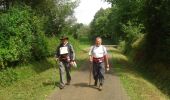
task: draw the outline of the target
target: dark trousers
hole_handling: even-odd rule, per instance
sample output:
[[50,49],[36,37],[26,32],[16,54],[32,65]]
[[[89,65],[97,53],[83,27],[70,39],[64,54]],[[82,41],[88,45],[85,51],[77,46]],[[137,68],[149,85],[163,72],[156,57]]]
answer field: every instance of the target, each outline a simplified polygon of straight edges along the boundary
[[60,79],[60,83],[61,85],[65,85],[66,81],[65,83],[65,73],[66,71],[66,76],[67,82],[71,81],[70,68],[70,64],[66,61],[60,61],[59,63],[59,67]]
[[104,81],[104,77],[105,71],[104,62],[100,63],[97,63],[93,62],[93,77],[96,83],[98,83],[99,80],[100,85],[103,85]]

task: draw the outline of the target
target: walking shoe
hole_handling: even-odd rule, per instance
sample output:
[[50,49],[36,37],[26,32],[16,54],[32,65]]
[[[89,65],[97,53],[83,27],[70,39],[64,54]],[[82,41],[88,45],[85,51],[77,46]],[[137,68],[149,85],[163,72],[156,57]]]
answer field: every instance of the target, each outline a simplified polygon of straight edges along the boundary
[[58,87],[61,89],[65,89],[63,88],[66,87],[60,84],[59,85]]
[[99,91],[102,91],[103,87],[102,89],[102,85],[99,85]]
[[66,85],[70,85],[70,81],[67,81]]

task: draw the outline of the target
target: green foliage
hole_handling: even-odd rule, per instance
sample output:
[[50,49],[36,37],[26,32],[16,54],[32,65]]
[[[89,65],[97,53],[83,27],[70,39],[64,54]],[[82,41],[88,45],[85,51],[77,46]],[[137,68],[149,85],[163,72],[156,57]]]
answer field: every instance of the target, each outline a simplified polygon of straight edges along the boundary
[[78,30],[80,30],[83,26],[83,24],[81,23],[74,23],[74,24],[70,22],[67,22],[67,23],[62,31],[62,33],[68,34],[73,36],[75,39],[79,39],[80,34],[79,34]]
[[144,28],[145,27],[141,24],[137,25],[133,25],[132,22],[128,21],[127,25],[123,24],[122,26],[123,30],[122,28],[123,31],[126,35],[127,42],[129,42],[129,44],[133,43],[135,41],[139,38],[141,37],[142,33],[141,33]]
[[[168,72],[165,70],[169,70],[170,52],[170,0],[104,0],[109,2],[113,5],[112,6],[109,10],[109,14],[104,14],[107,13],[107,10],[102,10],[102,9],[97,12],[91,24],[91,28],[92,32],[91,35],[99,35],[104,36],[108,34],[109,34],[114,41],[114,43],[115,43],[119,44],[119,49],[125,53],[129,55],[134,65],[137,65],[144,69],[147,72],[155,75],[151,75],[153,79],[155,76],[159,77],[155,80],[160,81],[160,84],[166,84],[170,83],[168,78],[169,76]],[[165,87],[170,88],[166,85],[161,88],[164,92],[170,94]],[[158,68],[155,68],[156,64],[162,64],[162,66],[158,66]],[[161,77],[164,77],[164,79],[159,79]],[[159,74],[162,73],[165,72],[164,74]],[[106,38],[109,39],[109,36]],[[166,80],[168,81],[163,81]]]
[[24,62],[25,62],[32,58],[33,57],[39,58],[44,57],[46,52],[47,52],[44,36],[44,35],[42,32],[40,19],[36,16],[34,16],[31,10],[28,6],[16,6],[11,8],[5,13],[1,14],[0,19],[0,40],[1,38],[0,45],[0,62],[1,62],[0,66],[2,67],[6,66],[11,63]]
[[18,75],[13,69],[9,68],[0,72],[0,87],[6,87],[10,85],[14,82],[18,80]]
[[[57,47],[60,43],[60,41],[59,37],[50,37],[46,38],[48,45],[48,56],[50,56],[54,57],[54,56],[56,52]],[[68,34],[69,40],[69,41],[73,46],[73,48],[75,49],[75,53],[76,52],[80,50],[79,44],[80,45],[78,40],[74,39],[74,37],[73,36],[69,36]]]
[[[69,36],[69,41],[72,45],[75,51],[75,53],[79,51],[80,49],[80,45],[77,39],[76,41],[72,36]],[[77,54],[76,56],[78,56]]]
[[104,10],[104,9],[101,8],[95,15],[93,20],[90,25],[91,29],[91,31],[90,35],[95,36],[107,37],[110,36],[109,32],[106,30],[108,30],[107,26],[108,20],[108,18],[107,18],[110,12],[110,9],[109,8]]
[[124,39],[125,41],[124,53],[129,53],[131,51],[132,47],[132,45],[135,41],[143,36],[142,30],[144,30],[144,26],[141,24],[135,24],[130,21],[125,25],[124,23],[122,26],[122,31],[126,34]]
[[126,42],[124,41],[120,41],[118,45],[118,50],[122,51],[120,52],[125,52],[126,48],[125,49]]
[[31,26],[29,23],[31,16],[29,13],[30,8],[26,8],[22,10],[21,10],[18,8],[12,8],[7,12],[9,13],[5,13],[0,16],[0,36],[1,40],[0,44],[1,50],[0,49],[1,58],[1,62],[3,63],[7,61],[13,62],[16,61],[23,61],[29,58],[31,55],[30,48],[31,50],[31,42],[33,38],[33,36],[31,30]]
[[16,5],[26,5],[30,7],[36,14],[38,16],[44,17],[43,21],[44,25],[44,28],[46,35],[50,36],[58,34],[59,34],[63,33],[61,32],[67,23],[67,18],[73,15],[74,9],[78,4],[80,2],[77,0],[73,0],[75,1],[69,0],[3,0],[3,1],[0,5],[4,11],[4,12],[10,8]]
[[44,58],[48,55],[47,40],[43,30],[44,26],[43,28],[44,23],[43,22],[43,18],[35,16],[33,16],[31,21],[33,36],[32,46],[31,53],[32,51],[32,56],[36,59],[40,59]]
[[59,38],[55,37],[48,37],[50,38],[45,38],[47,39],[48,47],[48,54],[49,52],[48,56],[50,56],[54,57],[56,50],[56,49],[60,42]]
[[84,25],[78,29],[77,32],[77,33],[79,37],[84,36],[85,36],[89,35],[90,31],[91,30],[89,26],[85,25]]
[[[44,0],[42,1],[37,5],[37,3],[35,7],[36,8],[34,8],[36,12],[40,15],[45,17],[46,21],[44,26],[45,30],[45,33],[49,36],[55,35],[58,34],[62,34],[62,31],[66,29],[64,28],[68,26],[66,25],[70,25],[74,23],[75,22],[71,22],[71,24],[69,24],[67,19],[71,18],[72,21],[72,18],[71,17],[74,11],[74,8],[78,5],[78,1],[74,1],[74,2],[70,0]],[[74,18],[73,19],[74,21]]]
[[148,63],[155,62],[159,62],[166,63],[170,61],[170,44],[169,40],[170,36],[170,30],[169,32],[170,26],[170,11],[170,5],[169,7],[170,1],[168,0],[162,0],[156,1],[152,0],[148,0],[144,8],[145,14],[145,24],[146,30],[148,34],[146,36],[145,51],[147,51],[146,58],[146,60],[147,62],[149,58],[151,60],[149,60],[150,62]]

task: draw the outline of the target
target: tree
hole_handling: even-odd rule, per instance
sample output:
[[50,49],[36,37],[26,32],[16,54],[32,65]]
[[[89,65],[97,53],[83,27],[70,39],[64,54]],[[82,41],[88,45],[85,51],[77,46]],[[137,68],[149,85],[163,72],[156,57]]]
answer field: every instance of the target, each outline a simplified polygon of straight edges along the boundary
[[10,65],[14,65],[20,63],[29,61],[31,59],[41,59],[47,56],[47,44],[46,44],[44,32],[42,30],[42,26],[41,19],[40,19],[31,12],[31,8],[27,6],[13,6],[15,7],[11,7],[6,13],[1,14],[0,19],[0,63],[0,69]]
[[109,34],[107,30],[108,30],[107,26],[108,22],[108,18],[107,18],[110,12],[110,8],[106,9],[105,10],[101,8],[95,15],[93,20],[90,24],[91,30],[91,34],[92,36],[96,36],[109,37],[110,34]]
[[65,24],[65,21],[67,17],[72,15],[75,7],[78,5],[79,1],[74,1],[74,2],[71,0],[1,0],[1,4],[6,10],[15,5],[27,5],[31,7],[33,11],[38,15],[36,16],[42,17],[44,20],[44,29],[46,34],[49,35],[57,34],[61,34],[61,32]]
[[169,32],[170,26],[170,5],[169,7],[170,1],[168,0],[156,0],[158,1],[151,0],[147,0],[146,3],[144,10],[145,8],[145,25],[147,33],[146,37],[145,46],[145,50],[147,51],[146,58],[146,62],[148,58],[149,59],[151,59],[148,61],[155,62],[166,62],[170,61],[170,30]]

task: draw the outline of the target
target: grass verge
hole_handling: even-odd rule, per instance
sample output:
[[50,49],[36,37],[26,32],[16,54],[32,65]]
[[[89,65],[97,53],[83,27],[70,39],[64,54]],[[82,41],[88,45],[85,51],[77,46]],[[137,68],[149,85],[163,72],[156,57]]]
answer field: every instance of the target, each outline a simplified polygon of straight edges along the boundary
[[115,49],[115,50],[112,51],[112,53],[114,69],[116,72],[120,77],[121,82],[122,82],[125,89],[130,97],[130,100],[169,100],[168,96],[164,95],[158,88],[147,80],[141,75],[143,74],[139,72],[128,63],[128,58],[120,53],[119,51]]
[[[45,100],[47,96],[49,96],[50,93],[54,91],[54,81],[59,81],[59,74],[58,69],[56,70],[53,68],[58,66],[57,65],[55,61],[52,57],[50,57],[45,60],[40,61],[36,62],[32,62],[31,64],[23,65],[18,66],[14,68],[10,68],[7,70],[2,71],[4,72],[0,72],[0,79],[1,83],[0,88],[0,100]],[[80,43],[85,44],[80,46],[76,39],[75,41],[73,38],[70,38],[71,43],[74,47],[77,55],[77,62],[78,66],[81,66],[83,64],[82,62],[85,58],[84,54],[88,53],[83,49],[86,48],[87,48],[89,43],[87,42],[87,38],[82,39],[81,38]],[[57,38],[53,37],[53,38],[48,39],[49,47],[49,51],[50,55],[52,55],[56,48],[56,43],[58,43],[59,42]],[[3,85],[2,83],[3,80]]]
[[31,64],[13,69],[17,75],[18,76],[17,81],[13,83],[9,86],[4,87],[0,87],[0,100],[44,100],[47,95],[53,90],[54,90],[54,84],[53,86],[54,81],[54,77],[56,77],[56,79],[58,79],[58,75],[57,77],[58,72],[59,71],[55,72],[56,76],[54,76],[54,68],[52,67],[56,66],[55,63],[55,62],[52,58],[48,58],[45,62],[44,60],[40,62],[35,62]]

